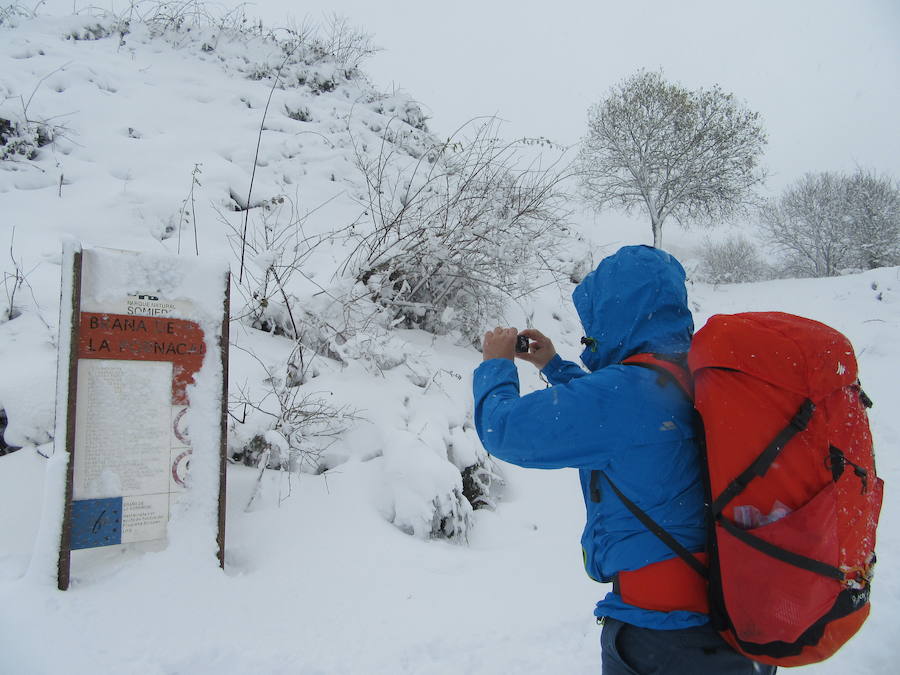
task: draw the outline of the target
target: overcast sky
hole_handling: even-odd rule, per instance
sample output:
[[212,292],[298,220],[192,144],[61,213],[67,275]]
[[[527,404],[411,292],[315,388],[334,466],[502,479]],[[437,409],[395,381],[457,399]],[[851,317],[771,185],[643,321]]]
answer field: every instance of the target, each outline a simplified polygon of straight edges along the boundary
[[639,68],[662,69],[668,78],[693,88],[718,84],[761,113],[770,138],[765,160],[770,172],[770,187],[777,190],[810,170],[851,170],[858,165],[900,176],[900,4],[897,0],[761,0],[734,2],[725,0],[633,1],[577,0],[390,0],[257,0],[247,9],[273,24],[283,24],[288,17],[317,19],[336,11],[373,34],[382,51],[363,66],[380,88],[402,87],[420,101],[432,117],[431,128],[444,135],[475,115],[497,114],[507,120],[507,136],[544,136],[568,146],[584,135],[588,105],[597,102],[612,85]]

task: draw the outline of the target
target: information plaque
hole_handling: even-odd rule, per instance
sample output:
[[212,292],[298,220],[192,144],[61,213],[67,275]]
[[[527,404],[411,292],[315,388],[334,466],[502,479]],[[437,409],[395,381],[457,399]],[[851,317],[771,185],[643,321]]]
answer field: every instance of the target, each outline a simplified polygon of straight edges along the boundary
[[[193,259],[71,246],[64,254],[70,258],[63,268],[71,271],[71,299],[69,326],[61,326],[61,364],[58,414],[64,410],[65,449],[69,454],[66,494],[58,570],[58,587],[68,588],[72,550],[165,539],[172,507],[190,484],[189,469],[195,450],[187,423],[204,428],[203,439],[217,438],[216,448],[204,447],[202,459],[218,478],[218,552],[220,565],[224,565],[225,433],[228,327],[228,273],[222,266],[200,265]],[[217,398],[215,406],[202,405],[206,418],[191,407],[193,397]],[[62,352],[67,352],[68,369],[62,362]],[[201,376],[207,388],[197,387]],[[206,290],[191,297],[191,290]]]

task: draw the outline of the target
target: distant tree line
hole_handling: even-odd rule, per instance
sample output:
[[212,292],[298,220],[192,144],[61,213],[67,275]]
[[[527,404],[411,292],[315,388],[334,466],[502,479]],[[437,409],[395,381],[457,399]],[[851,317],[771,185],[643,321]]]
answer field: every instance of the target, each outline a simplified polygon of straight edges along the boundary
[[[589,109],[587,133],[583,140],[576,165],[584,198],[596,208],[618,207],[626,212],[636,209],[649,216],[654,246],[661,247],[663,223],[670,217],[682,225],[722,223],[739,215],[757,220],[771,256],[762,256],[753,241],[742,234],[717,243],[708,242],[701,256],[705,278],[715,282],[741,282],[776,276],[833,276],[844,272],[900,264],[900,188],[895,180],[863,168],[849,175],[833,172],[810,173],[788,187],[778,199],[763,201],[753,192],[766,178],[759,162],[767,140],[759,116],[720,88],[690,90],[667,81],[660,72],[639,71],[613,87],[602,101]],[[774,266],[763,258],[781,256]]]

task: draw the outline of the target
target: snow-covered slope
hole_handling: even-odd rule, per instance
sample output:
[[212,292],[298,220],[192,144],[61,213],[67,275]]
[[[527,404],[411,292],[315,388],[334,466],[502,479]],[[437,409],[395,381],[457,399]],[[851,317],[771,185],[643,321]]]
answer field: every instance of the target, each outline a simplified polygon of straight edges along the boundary
[[[6,442],[15,446],[47,443],[52,425],[60,238],[71,235],[89,245],[205,256],[231,260],[237,281],[233,287],[234,349],[233,406],[245,423],[234,424],[233,443],[239,446],[263,431],[279,393],[263,382],[283,378],[294,344],[248,328],[253,322],[273,328],[285,318],[284,302],[273,293],[267,268],[285,258],[279,278],[292,299],[307,349],[300,377],[316,382],[298,391],[296,402],[342,414],[338,429],[389,413],[357,402],[364,388],[341,385],[351,373],[378,374],[403,365],[395,375],[413,393],[440,379],[408,346],[385,332],[382,317],[366,317],[367,329],[345,330],[352,313],[378,312],[363,301],[347,307],[355,283],[337,273],[353,250],[355,229],[363,214],[364,186],[357,159],[389,150],[412,158],[435,142],[417,105],[407,95],[376,92],[355,65],[356,54],[331,49],[311,35],[251,27],[229,14],[218,22],[186,15],[180,23],[167,14],[140,21],[107,15],[33,19],[7,14],[3,26],[0,116],[8,127],[0,173],[3,218],[0,238],[11,252],[4,258],[6,287],[18,318],[1,326],[11,346],[1,357],[0,407],[7,412]],[[383,510],[399,527],[430,530],[437,498],[442,516],[464,519],[466,503],[454,492],[461,476],[442,446],[443,457],[428,458],[437,481],[417,497],[396,480]],[[443,435],[455,437],[458,465],[476,444],[472,432],[462,433],[465,409],[445,415]],[[382,454],[382,445],[411,445],[413,433],[391,444],[369,431],[362,455]],[[329,468],[347,459],[345,443],[308,470]],[[396,396],[390,415],[405,416],[404,396]],[[396,449],[398,464],[409,450]]]
[[[495,509],[469,510],[456,492],[461,470],[480,457],[470,424],[469,376],[481,355],[456,337],[374,326],[313,357],[314,376],[299,389],[343,412],[343,435],[322,451],[318,475],[229,465],[226,572],[193,553],[213,546],[207,532],[176,530],[178,545],[159,550],[114,548],[77,552],[70,591],[60,594],[34,561],[52,554],[41,532],[43,490],[53,425],[60,238],[68,234],[94,245],[226,258],[239,268],[233,245],[249,195],[254,226],[302,220],[304,237],[325,236],[358,220],[363,186],[354,164],[354,152],[377,152],[386,126],[401,130],[397,146],[419,147],[430,140],[418,107],[406,96],[379,94],[358,71],[314,50],[289,56],[265,33],[245,29],[240,40],[206,26],[189,31],[133,22],[128,28],[107,17],[30,18],[6,15],[0,29],[0,118],[18,121],[27,146],[29,119],[46,121],[55,141],[0,162],[0,249],[13,249],[0,263],[8,289],[18,269],[28,275],[16,295],[17,318],[0,323],[0,406],[9,414],[6,442],[23,448],[0,459],[0,672],[18,674],[81,673],[596,673],[599,668],[599,631],[590,612],[605,589],[583,575],[579,540],[583,508],[574,471],[539,472],[494,465],[505,480]],[[863,383],[876,404],[871,414],[881,476],[887,481],[872,618],[854,640],[831,661],[806,670],[823,673],[890,673],[900,650],[895,638],[900,611],[900,500],[892,487],[900,483],[897,346],[900,336],[900,268],[835,279],[770,282],[740,286],[690,287],[697,325],[712,313],[762,309],[791,311],[824,321],[847,333],[858,351]],[[245,318],[232,324],[231,389],[235,405],[267,395],[268,371],[281,373],[291,358],[292,341],[251,328]],[[351,283],[334,274],[349,252],[347,241],[325,239],[292,283],[310,322],[333,319],[331,300]],[[511,323],[531,321],[574,358],[581,333],[565,284],[552,286],[508,309]],[[436,514],[466,522],[464,543],[428,538]],[[232,444],[238,446],[261,427],[250,425],[232,427]],[[544,386],[531,370],[521,370],[525,390]],[[603,241],[629,243],[642,233],[618,232]],[[276,88],[271,75],[284,62]]]

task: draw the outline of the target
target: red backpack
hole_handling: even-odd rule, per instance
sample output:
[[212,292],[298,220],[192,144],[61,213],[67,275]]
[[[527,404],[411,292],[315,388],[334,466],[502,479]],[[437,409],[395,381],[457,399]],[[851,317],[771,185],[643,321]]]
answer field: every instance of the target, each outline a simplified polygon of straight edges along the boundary
[[647,608],[708,610],[713,624],[727,642],[753,660],[773,665],[799,666],[827,659],[858,630],[868,615],[876,531],[884,483],[876,476],[872,440],[865,409],[872,404],[859,385],[853,347],[843,335],[822,323],[787,314],[771,312],[713,316],[694,337],[688,356],[689,371],[664,357],[640,353],[623,363],[653,368],[674,377],[693,400],[703,424],[708,481],[710,536],[706,554],[690,554],[613,485],[614,490],[634,515],[679,554],[677,558],[618,575],[616,584],[626,602]]

